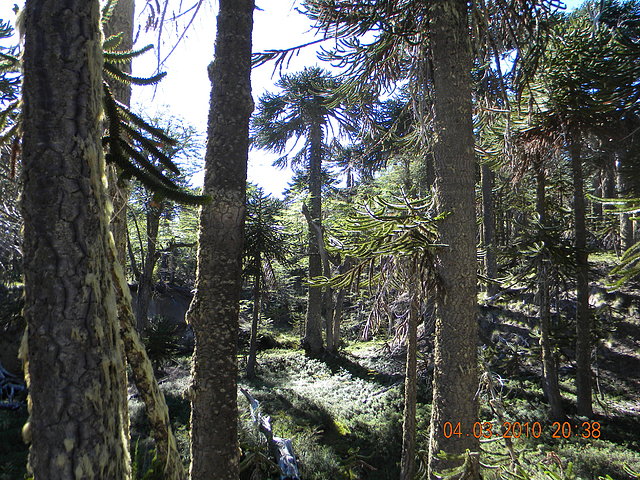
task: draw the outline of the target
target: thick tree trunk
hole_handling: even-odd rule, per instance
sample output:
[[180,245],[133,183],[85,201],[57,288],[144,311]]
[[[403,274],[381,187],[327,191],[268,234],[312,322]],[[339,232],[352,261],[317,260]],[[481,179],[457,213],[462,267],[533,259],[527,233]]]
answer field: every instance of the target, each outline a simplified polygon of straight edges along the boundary
[[493,195],[493,190],[495,178],[494,174],[490,167],[483,163],[481,166],[481,174],[483,227],[483,231],[485,254],[485,270],[488,281],[487,286],[487,292],[488,296],[492,296],[496,294],[499,286],[494,282],[497,275],[496,249],[495,230],[495,213]]
[[102,101],[101,36],[99,28],[100,6],[98,0],[27,0],[25,7],[25,33],[23,104],[24,232],[25,316],[28,328],[26,351],[22,351],[30,384],[31,418],[24,431],[31,442],[30,467],[36,479],[83,479],[120,480],[130,478],[126,425],[128,412],[124,408],[124,356],[117,318],[115,290],[110,273],[108,217],[106,205],[105,167],[102,155],[100,118]]
[[262,268],[259,256],[256,263],[257,265],[257,272],[254,277],[253,296],[253,303],[252,322],[250,336],[250,343],[249,354],[246,369],[246,376],[249,378],[255,378],[255,368],[257,353],[257,336],[259,320],[261,308],[261,286]]
[[[321,228],[322,216],[321,179],[322,157],[322,125],[318,122],[311,125],[310,136],[309,167],[309,188],[310,192],[309,209],[312,221]],[[308,302],[305,323],[305,331],[302,345],[312,353],[317,353],[323,350],[322,329],[322,310],[323,300],[322,287],[310,286],[308,290]],[[309,279],[321,276],[323,272],[322,262],[318,242],[323,240],[318,238],[318,230],[309,226],[309,265],[308,269]]]
[[162,211],[162,206],[154,206],[149,204],[146,216],[147,230],[147,250],[141,274],[138,281],[136,312],[136,324],[139,332],[143,332],[148,324],[148,312],[153,290],[153,273],[157,260],[157,241],[160,219]]
[[569,146],[572,164],[573,188],[573,201],[575,232],[576,289],[577,300],[576,311],[576,372],[577,410],[579,415],[593,417],[591,378],[591,317],[589,303],[588,254],[586,248],[586,234],[585,207],[581,151],[579,140],[573,140]]
[[461,465],[460,461],[438,458],[439,451],[464,455],[467,450],[475,453],[467,462],[469,466],[458,478],[478,478],[477,454],[480,442],[472,435],[446,438],[443,431],[445,422],[459,423],[463,432],[471,432],[478,415],[476,393],[478,385],[477,356],[476,232],[475,209],[475,166],[471,100],[471,51],[468,24],[468,9],[466,0],[438,0],[433,3],[431,36],[434,71],[435,154],[436,196],[438,211],[450,213],[440,224],[440,241],[447,246],[440,251],[438,271],[440,283],[437,301],[437,315],[435,335],[433,397],[429,454],[429,478],[435,478],[437,472]]
[[196,292],[188,316],[195,334],[195,347],[192,371],[191,404],[191,480],[238,480],[239,452],[237,436],[237,343],[239,323],[239,293],[241,289],[243,240],[247,163],[249,143],[249,118],[253,109],[250,80],[251,70],[251,46],[254,0],[220,0],[215,47],[215,59],[208,69],[212,85],[205,168],[204,193],[211,196],[211,202],[202,207],[200,219],[198,262]]
[[[540,334],[541,357],[543,369],[543,386],[550,408],[549,417],[554,420],[560,420],[565,418],[561,400],[557,374],[556,363],[551,342],[550,327],[550,298],[548,272],[548,261],[545,257],[538,263],[538,294],[539,300]],[[540,225],[543,230],[546,225],[546,197],[545,192],[546,177],[543,166],[538,166],[536,192],[536,210],[539,216]]]
[[417,390],[417,332],[419,309],[419,300],[416,293],[417,289],[416,285],[411,285],[411,291],[410,308],[408,317],[407,344],[405,372],[404,397],[403,428],[403,436],[400,480],[413,480],[416,469],[415,456],[416,434],[416,412]]

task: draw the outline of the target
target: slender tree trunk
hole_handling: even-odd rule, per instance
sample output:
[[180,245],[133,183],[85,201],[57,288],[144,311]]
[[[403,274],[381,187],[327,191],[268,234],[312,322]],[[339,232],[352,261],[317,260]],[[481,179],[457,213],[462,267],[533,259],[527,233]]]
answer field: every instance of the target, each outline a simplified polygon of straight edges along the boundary
[[237,342],[239,323],[239,294],[241,287],[247,163],[249,143],[249,120],[253,107],[250,78],[251,72],[251,46],[254,0],[220,0],[215,47],[215,59],[208,69],[212,85],[205,166],[204,191],[213,200],[201,208],[196,293],[188,314],[195,336],[195,347],[192,370],[191,403],[191,457],[190,480],[237,480],[239,475],[239,452],[237,436]]
[[616,183],[615,172],[616,168],[614,155],[613,157],[605,159],[605,164],[604,168],[602,172],[602,180],[603,196],[606,198],[614,198],[616,194]]
[[591,317],[589,303],[588,254],[586,248],[586,229],[581,147],[579,140],[572,140],[570,147],[570,152],[572,164],[573,186],[573,201],[575,232],[576,290],[577,299],[576,312],[576,372],[577,410],[579,415],[593,417],[592,402],[591,373]]
[[[623,213],[619,215],[620,219],[619,225],[620,233],[620,250],[623,252],[628,249],[633,245],[633,225],[630,213]],[[616,180],[618,195],[619,198],[624,198],[627,196],[628,190],[627,182],[621,169],[620,160],[616,161]]]
[[[602,169],[599,169],[593,178],[593,188],[594,196],[599,198],[603,198],[602,177]],[[600,226],[602,221],[603,211],[602,204],[598,201],[594,201],[592,204],[593,214],[596,225]]]
[[153,273],[157,260],[157,242],[160,219],[162,212],[162,206],[158,206],[148,205],[148,210],[146,215],[147,231],[147,247],[146,256],[138,283],[136,311],[136,324],[139,332],[143,332],[148,323],[148,312],[153,290]]
[[489,166],[484,163],[481,166],[482,207],[483,217],[483,227],[485,254],[485,271],[488,279],[487,290],[488,297],[497,294],[498,286],[494,282],[497,275],[496,250],[495,229],[495,215],[493,195],[493,190],[495,179],[494,173]]
[[255,378],[255,368],[257,353],[257,336],[259,320],[261,308],[261,286],[262,268],[259,255],[256,260],[257,267],[257,272],[254,277],[253,298],[253,304],[252,321],[250,337],[250,344],[249,353],[246,370],[246,376],[249,378]]
[[346,295],[346,289],[341,288],[337,291],[332,318],[329,320],[333,323],[332,330],[332,351],[336,352],[339,350],[341,341],[341,331],[342,317],[344,309],[344,303]]
[[[549,415],[552,420],[559,420],[565,418],[561,400],[557,374],[556,363],[551,342],[550,327],[550,298],[548,272],[548,261],[545,257],[538,263],[538,285],[540,328],[540,337],[541,355],[543,370],[543,385],[550,409]],[[540,225],[543,230],[546,226],[546,200],[545,196],[546,178],[543,166],[539,165],[537,173],[536,204],[536,210],[539,216]]]
[[413,480],[416,471],[415,456],[416,434],[416,412],[417,390],[417,331],[419,308],[419,300],[417,294],[417,286],[412,284],[409,314],[408,319],[407,342],[404,394],[403,431],[403,437],[400,480]]
[[132,378],[145,407],[146,414],[150,425],[151,435],[155,442],[156,452],[159,464],[164,466],[164,480],[186,480],[186,474],[177,447],[176,441],[171,428],[168,409],[165,398],[160,389],[154,374],[153,367],[138,333],[134,327],[135,317],[131,307],[131,295],[122,269],[116,258],[115,245],[111,249],[112,276],[118,299],[118,315],[120,323],[120,333],[124,343],[127,361],[132,373]]
[[[322,316],[325,328],[326,348],[327,352],[333,352],[336,350],[335,337],[335,333],[334,329],[335,325],[334,321],[335,309],[336,307],[333,295],[333,289],[329,287],[325,287],[323,294],[323,301]],[[324,275],[329,278],[325,273]]]
[[[325,325],[326,347],[326,351],[333,352],[336,350],[334,324],[334,318],[336,306],[334,299],[334,290],[329,286],[325,286],[323,291],[322,310],[322,317]],[[326,278],[331,278],[331,267],[327,252],[323,245],[319,247],[322,248],[325,254],[321,255],[323,269],[323,276]],[[323,238],[319,238],[320,241],[324,241]]]
[[[130,181],[118,178],[119,169],[114,165],[108,165],[107,170],[109,199],[110,197],[113,209],[110,226],[116,250],[116,260],[126,271],[127,259],[127,205],[130,194]],[[134,0],[119,0],[113,10],[111,18],[104,27],[105,38],[115,34],[121,34],[121,42],[119,48],[123,50],[131,50],[133,46],[134,17],[135,9]],[[130,106],[132,90],[130,85],[108,78],[111,90],[116,100],[125,105]],[[119,294],[116,288],[118,306],[119,310],[126,307],[130,308],[131,304],[125,305],[125,297]],[[127,391],[128,381],[125,377],[123,384],[124,391],[122,395],[125,400],[123,408],[128,410]],[[131,61],[119,65],[124,72],[131,73]],[[126,290],[130,297],[128,284]],[[119,318],[121,324],[125,319]],[[132,270],[135,271],[135,267],[132,263]],[[128,343],[125,339],[125,350]],[[125,429],[129,430],[128,422]]]
[[[111,219],[111,229],[118,254],[118,259],[121,265],[126,266],[126,231],[127,227],[126,216],[127,203],[130,193],[130,182],[125,180],[118,180],[118,169],[114,166],[108,166],[109,193],[113,206],[113,213]],[[111,17],[103,29],[105,37],[117,34],[121,34],[121,42],[118,48],[124,51],[133,49],[134,14],[135,10],[134,0],[118,0]],[[117,81],[108,79],[114,98],[122,104],[129,106],[131,101],[132,86]],[[119,66],[123,71],[129,73],[131,72],[131,62],[129,61]]]
[[474,453],[465,460],[468,466],[458,478],[478,478],[477,454],[480,442],[473,435],[446,438],[443,431],[445,422],[460,423],[463,432],[471,432],[478,415],[476,393],[478,385],[477,354],[478,329],[477,322],[475,189],[475,167],[471,96],[471,52],[468,22],[468,9],[466,0],[437,0],[433,3],[431,32],[434,75],[435,147],[436,200],[439,211],[450,213],[440,224],[440,240],[447,246],[440,252],[438,271],[440,282],[437,300],[437,315],[435,335],[433,397],[429,454],[429,476],[434,479],[438,471],[461,465],[460,461],[438,458],[439,451],[464,455],[467,450]]
[[[322,128],[320,123],[314,123],[311,128],[310,137],[309,168],[309,187],[310,191],[309,208],[312,220],[321,228],[322,214],[321,183],[322,151]],[[310,286],[308,290],[308,302],[305,323],[305,332],[302,345],[312,353],[317,353],[323,350],[322,329],[322,306],[323,302],[322,287]],[[309,279],[321,276],[323,271],[322,262],[318,242],[322,240],[316,237],[320,234],[310,226],[309,231]]]
[[98,0],[27,0],[25,7],[25,33],[23,103],[24,253],[26,341],[22,352],[30,385],[30,421],[23,430],[31,444],[29,462],[35,479],[78,479],[123,480],[131,476],[128,453],[126,398],[122,398],[125,378],[123,347],[117,319],[115,290],[110,273],[112,266],[108,256],[109,242],[105,186],[102,181],[105,171],[101,142],[102,69],[101,38],[99,23],[100,7]]

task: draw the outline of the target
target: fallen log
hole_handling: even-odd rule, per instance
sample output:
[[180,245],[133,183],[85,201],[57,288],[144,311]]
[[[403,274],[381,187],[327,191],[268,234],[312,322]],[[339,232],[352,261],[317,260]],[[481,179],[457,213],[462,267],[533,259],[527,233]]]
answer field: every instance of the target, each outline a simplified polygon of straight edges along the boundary
[[259,403],[245,388],[239,388],[249,402],[252,418],[258,427],[259,431],[264,435],[272,455],[280,470],[280,480],[300,480],[299,471],[291,440],[275,436],[273,434],[270,417],[261,415],[259,408]]

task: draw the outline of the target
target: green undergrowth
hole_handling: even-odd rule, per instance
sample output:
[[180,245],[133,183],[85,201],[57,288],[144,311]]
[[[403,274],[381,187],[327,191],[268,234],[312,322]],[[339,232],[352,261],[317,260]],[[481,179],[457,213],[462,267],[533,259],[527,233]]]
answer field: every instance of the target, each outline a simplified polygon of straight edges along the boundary
[[[379,341],[347,347],[344,355],[317,359],[306,357],[303,352],[280,349],[265,351],[259,357],[259,377],[255,381],[243,383],[261,403],[263,413],[272,416],[275,434],[292,440],[301,464],[301,478],[305,480],[338,479],[389,479],[398,477],[401,442],[402,387],[401,358],[390,356]],[[556,480],[605,480],[607,475],[613,480],[633,480],[627,469],[640,470],[639,447],[640,420],[634,415],[623,418],[612,413],[606,418],[602,412],[594,419],[601,423],[601,438],[582,439],[575,435],[569,440],[552,438],[553,424],[547,418],[547,408],[538,380],[526,369],[517,376],[502,379],[503,419],[512,422],[539,422],[543,428],[541,438],[523,437],[513,440],[513,452],[520,466],[512,466],[506,442],[500,438],[482,444],[483,451],[482,460],[489,468],[483,469],[483,479]],[[421,378],[418,399],[418,451],[427,452],[430,414],[428,380]],[[246,452],[260,448],[261,439],[251,421],[248,404],[242,395],[239,399],[242,416],[241,441]],[[492,422],[497,432],[500,424],[484,398],[481,419]],[[567,412],[574,410],[575,397],[563,391]],[[578,424],[582,419],[570,415],[569,420]]]
[[[384,341],[354,342],[346,345],[341,354],[310,358],[298,346],[297,336],[283,330],[276,333],[278,348],[262,350],[258,357],[257,378],[253,380],[240,379],[241,386],[248,389],[261,404],[262,413],[271,417],[275,435],[291,439],[300,464],[301,480],[377,480],[398,478],[401,443],[403,388],[403,353],[390,350]],[[482,462],[487,466],[482,473],[484,479],[546,480],[637,480],[633,472],[640,471],[640,413],[637,407],[637,396],[627,363],[621,365],[619,360],[602,363],[600,373],[600,393],[594,405],[597,416],[592,420],[600,422],[600,438],[552,438],[553,424],[547,418],[547,406],[540,386],[539,363],[535,350],[516,349],[496,350],[486,349],[484,359],[493,371],[503,406],[502,418],[510,422],[539,422],[542,428],[541,437],[523,436],[513,441],[513,453],[519,465],[513,466],[506,443],[501,437],[482,444]],[[159,381],[166,398],[179,450],[186,466],[189,461],[189,426],[190,406],[185,394],[189,385],[190,358],[182,355],[166,363]],[[253,423],[245,396],[239,394],[239,432],[243,469],[241,480],[274,479],[278,476],[263,439]],[[27,414],[22,411],[0,411],[0,480],[23,480],[27,451],[19,435]],[[143,479],[153,466],[153,447],[142,403],[132,386],[130,393],[132,456],[136,465],[136,480]],[[417,424],[417,449],[424,463],[428,446],[431,390],[428,369],[421,368],[418,389]],[[572,369],[561,370],[560,381],[565,410],[571,423],[578,424],[585,420],[575,416],[575,391]],[[507,337],[506,333],[518,333],[527,327],[526,317],[517,311],[509,317],[509,307],[493,310],[500,324],[511,322],[500,334],[514,344],[517,337]],[[492,422],[498,431],[500,423],[486,397],[481,400],[481,421]],[[637,319],[627,319],[611,342],[624,340],[623,333],[634,332]],[[614,352],[622,352],[616,343],[611,343]],[[499,353],[504,357],[499,362],[495,358]],[[259,466],[262,474],[254,473]],[[517,356],[516,362],[509,355]]]
[[[244,384],[260,402],[263,412],[272,418],[276,435],[291,439],[300,461],[302,478],[310,480],[362,478],[381,479],[397,477],[401,440],[402,382],[400,377],[362,366],[349,356],[330,356],[320,359],[308,358],[302,351],[272,350],[259,355],[258,379]],[[248,413],[248,403],[242,399],[241,409]]]

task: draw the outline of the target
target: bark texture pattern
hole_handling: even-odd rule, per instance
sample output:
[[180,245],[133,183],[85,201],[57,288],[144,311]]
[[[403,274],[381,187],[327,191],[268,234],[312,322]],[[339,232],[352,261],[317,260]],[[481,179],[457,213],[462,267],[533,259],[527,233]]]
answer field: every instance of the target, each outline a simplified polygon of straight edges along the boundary
[[416,288],[414,284],[411,288],[411,294],[410,309],[408,319],[404,393],[403,430],[403,436],[400,480],[413,480],[416,469],[416,412],[417,390],[417,333],[419,310],[419,301],[416,294]]
[[31,434],[30,467],[36,479],[105,479],[121,480],[130,478],[126,425],[127,412],[123,408],[124,354],[117,321],[116,302],[108,253],[110,246],[104,160],[101,147],[102,61],[99,22],[99,0],[28,0],[25,7],[25,36],[23,101],[24,231],[25,313],[28,327],[26,368],[30,384],[31,418],[25,430]]
[[[320,121],[312,122],[310,130],[309,173],[309,208],[311,220],[319,228],[315,230],[309,221],[309,265],[308,269],[309,279],[323,275],[323,269],[319,243],[324,240],[320,238],[322,221],[322,201],[321,194],[322,182],[321,178],[322,166],[322,144],[323,140],[322,125]],[[322,287],[316,286],[310,286],[308,290],[308,301],[305,322],[305,332],[303,340],[303,346],[313,353],[317,353],[323,350],[322,327],[322,316],[323,298]]]
[[249,142],[248,127],[253,105],[250,80],[251,66],[251,42],[254,0],[220,0],[214,62],[208,67],[212,84],[205,169],[204,193],[211,196],[212,201],[201,209],[196,293],[188,317],[193,327],[196,343],[192,369],[191,460],[190,474],[192,480],[237,480],[239,455],[237,436],[237,346],[239,303],[241,284],[246,175]]
[[[435,186],[438,211],[450,213],[440,226],[441,242],[447,245],[439,255],[438,276],[439,286],[435,337],[433,397],[429,454],[429,472],[431,479],[438,472],[461,464],[451,459],[440,460],[437,456],[441,450],[449,454],[463,454],[467,449],[477,453],[479,446],[478,440],[471,436],[444,438],[443,427],[445,422],[460,423],[463,431],[470,432],[477,417],[478,406],[475,396],[478,385],[477,360],[476,239],[475,204],[475,167],[471,101],[471,53],[468,23],[468,9],[466,0],[438,0],[433,4],[431,29],[435,98],[434,108],[435,114]],[[477,478],[477,470],[472,467],[461,477]]]

